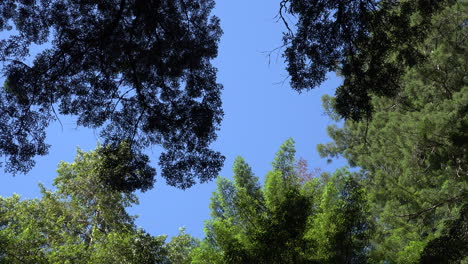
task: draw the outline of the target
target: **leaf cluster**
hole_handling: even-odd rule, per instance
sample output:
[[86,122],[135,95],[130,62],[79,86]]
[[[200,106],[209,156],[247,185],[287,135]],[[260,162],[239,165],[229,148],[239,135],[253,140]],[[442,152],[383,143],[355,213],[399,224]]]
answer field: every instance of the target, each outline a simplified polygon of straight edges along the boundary
[[285,49],[284,54],[293,89],[300,91],[312,89],[320,85],[326,78],[326,74],[332,71],[338,72],[343,79],[343,84],[336,89],[336,112],[345,119],[362,120],[370,118],[374,110],[371,101],[373,95],[395,98],[401,88],[401,79],[407,67],[411,67],[423,61],[426,57],[417,47],[424,42],[434,24],[432,18],[446,7],[453,5],[456,1],[449,0],[439,1],[415,0],[404,1],[384,0],[322,0],[314,1],[292,0],[282,0],[280,7],[280,15],[285,22],[287,14],[294,16],[295,28],[291,29],[286,22],[288,30],[283,37]]
[[[460,229],[464,228],[460,221],[464,218],[457,213],[466,205],[468,189],[468,177],[467,90],[467,60],[466,25],[468,5],[463,1],[459,1],[432,17],[431,28],[427,31],[423,42],[414,44],[414,48],[425,56],[425,60],[411,67],[406,67],[400,79],[401,88],[395,97],[372,95],[371,100],[374,113],[372,119],[358,121],[346,120],[342,126],[335,125],[328,127],[328,134],[334,141],[317,146],[321,155],[330,159],[341,156],[346,158],[350,165],[362,168],[367,175],[366,188],[369,192],[369,202],[372,214],[377,220],[371,255],[374,262],[409,263],[418,263],[424,254],[429,254],[436,264],[440,257],[442,263],[458,263],[461,259],[457,257],[464,254],[465,248],[453,246],[452,240],[465,246],[468,242],[464,236],[455,237],[448,235],[450,223],[457,223]],[[326,96],[324,103],[334,119],[338,111],[337,100]],[[433,249],[432,248],[453,248],[451,261],[443,256],[449,251]]]
[[217,189],[213,194],[211,203],[212,217],[206,224],[205,237],[200,246],[193,251],[193,263],[366,263],[368,240],[372,227],[371,219],[366,216],[368,210],[365,191],[357,180],[358,175],[350,173],[345,169],[337,171],[333,176],[313,177],[303,182],[300,177],[304,170],[302,163],[296,163],[294,141],[289,138],[280,148],[273,163],[273,170],[268,173],[265,180],[265,185],[261,187],[251,169],[241,157],[237,158],[233,166],[234,182],[222,177],[217,179]]
[[[152,170],[147,167],[148,160],[141,152],[146,146],[159,145],[165,149],[159,160],[163,175],[170,185],[187,188],[193,185],[197,178],[202,182],[215,178],[225,158],[218,152],[212,150],[208,147],[214,140],[223,115],[220,97],[222,86],[216,82],[216,70],[211,64],[211,59],[216,57],[221,31],[218,18],[209,14],[214,6],[213,0],[189,1],[185,0],[169,1],[124,0],[82,1],[60,0],[32,1],[8,0],[0,3],[0,31],[7,32],[6,37],[0,41],[0,60],[6,81],[0,92],[0,155],[9,157],[4,169],[9,173],[27,173],[34,165],[34,156],[47,154],[49,146],[45,141],[45,130],[50,123],[58,119],[60,114],[75,116],[77,125],[92,128],[101,128],[100,134],[104,145],[114,148],[123,142],[129,146],[136,159],[131,165],[142,165],[141,171]],[[142,178],[133,177],[128,187],[121,186],[129,178],[117,180],[116,188],[140,188],[133,180],[141,180],[142,188],[149,188],[153,179],[151,173],[141,173]],[[42,45],[43,49],[34,56],[30,56],[34,45]]]

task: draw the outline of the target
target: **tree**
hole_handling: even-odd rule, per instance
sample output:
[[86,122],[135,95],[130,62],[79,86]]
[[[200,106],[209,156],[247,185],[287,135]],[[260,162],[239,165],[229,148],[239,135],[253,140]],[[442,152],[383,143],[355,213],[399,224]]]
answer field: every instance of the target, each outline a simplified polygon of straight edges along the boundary
[[371,228],[370,221],[367,217],[367,203],[365,191],[354,178],[357,174],[352,174],[343,169],[331,177],[313,178],[303,182],[301,176],[305,173],[304,162],[296,163],[294,143],[293,139],[288,139],[280,148],[273,163],[273,170],[268,173],[263,188],[258,183],[258,178],[254,176],[250,167],[242,158],[238,157],[233,166],[233,182],[225,178],[218,178],[216,190],[213,194],[211,204],[211,219],[206,223],[205,236],[199,247],[194,249],[192,253],[194,263],[364,263],[367,257],[366,249]]
[[323,182],[323,188],[321,198],[318,204],[316,211],[309,224],[311,225],[306,236],[307,239],[312,241],[315,246],[313,249],[312,258],[320,263],[368,263],[368,248],[373,229],[372,221],[369,212],[367,202],[367,195],[363,186],[359,183],[360,179],[345,169],[341,169],[336,171],[334,175]]
[[445,224],[441,235],[438,237],[430,241],[424,249],[421,255],[420,263],[426,264],[427,263],[456,263],[462,261],[468,261],[468,204],[464,204],[461,209],[457,218],[448,220]]
[[168,263],[177,264],[188,264],[192,263],[192,252],[194,248],[198,247],[200,243],[199,239],[194,238],[185,232],[185,228],[183,227],[179,229],[179,234],[171,239],[171,241],[165,245],[167,251],[167,255]]
[[[467,116],[468,92],[466,83],[467,69],[466,23],[468,11],[468,5],[462,0],[433,16],[422,43],[413,45],[414,49],[426,57],[423,61],[411,67],[406,67],[401,77],[401,88],[395,98],[373,95],[370,100],[374,111],[372,119],[359,121],[346,120],[342,127],[332,126],[327,129],[333,142],[319,145],[318,149],[322,156],[332,158],[338,156],[344,156],[352,166],[357,166],[363,169],[367,178],[365,185],[368,190],[372,215],[377,219],[372,251],[373,262],[409,263],[418,263],[425,247],[443,231],[444,222],[456,220],[458,210],[466,203],[468,187],[467,183],[468,159],[467,145],[468,139],[468,120]],[[332,119],[336,119],[337,107],[337,98],[325,97],[325,104],[332,115]]]
[[[148,158],[141,152],[145,147],[156,144],[166,149],[159,158],[162,174],[170,185],[185,188],[192,186],[197,178],[202,182],[215,178],[225,159],[220,153],[208,148],[216,137],[223,114],[220,97],[221,85],[216,82],[216,70],[209,61],[217,56],[217,47],[221,33],[218,18],[209,15],[214,5],[214,0],[195,0],[160,1],[132,0],[75,1],[65,0],[35,1],[5,0],[0,3],[0,32],[12,35],[0,41],[0,59],[6,80],[0,91],[0,155],[9,157],[4,170],[14,173],[27,173],[34,164],[34,156],[47,154],[49,145],[45,143],[45,128],[53,121],[59,119],[58,114],[77,116],[77,125],[93,128],[102,128],[101,133],[107,150],[116,151],[123,142],[129,145],[132,156],[147,163]],[[32,64],[26,61],[33,45],[44,45],[44,49],[33,57]],[[146,174],[143,181],[152,182],[154,174]]]
[[[314,1],[292,0],[281,0],[279,14],[288,29],[283,38],[285,48],[284,55],[291,80],[292,88],[299,91],[308,90],[318,86],[326,79],[326,74],[332,71],[338,72],[343,78],[343,84],[336,89],[336,112],[344,118],[358,120],[370,118],[373,110],[372,95],[395,98],[401,89],[400,80],[406,68],[414,66],[427,57],[416,47],[424,42],[433,24],[432,17],[448,6],[457,1],[449,0],[436,1],[424,0],[396,1],[392,0],[320,0]],[[295,28],[289,28],[287,14],[294,16]]]
[[163,263],[166,259],[168,253],[164,246],[165,236],[154,237],[135,227],[134,221],[135,217],[128,215],[125,209],[138,201],[134,194],[121,192],[104,188],[103,183],[96,173],[99,169],[99,156],[97,151],[86,153],[79,151],[74,163],[60,163],[58,170],[58,175],[54,182],[55,191],[48,190],[41,186],[42,197],[39,199],[21,200],[18,195],[6,198],[0,197],[0,263],[141,263]]

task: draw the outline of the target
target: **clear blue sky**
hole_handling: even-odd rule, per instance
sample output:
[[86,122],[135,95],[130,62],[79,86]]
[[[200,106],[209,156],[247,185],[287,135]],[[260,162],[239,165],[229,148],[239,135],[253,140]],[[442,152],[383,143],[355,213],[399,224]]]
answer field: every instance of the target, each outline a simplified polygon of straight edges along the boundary
[[[220,18],[224,34],[221,40],[218,57],[213,63],[219,68],[218,81],[225,86],[222,97],[225,115],[217,141],[213,144],[213,148],[222,152],[226,157],[225,165],[220,175],[231,178],[231,166],[236,156],[243,156],[263,183],[264,176],[269,169],[275,153],[282,142],[291,136],[296,142],[297,156],[305,158],[311,168],[319,168],[323,171],[331,171],[346,164],[341,160],[328,164],[317,155],[316,144],[330,141],[326,134],[326,126],[333,123],[323,113],[320,99],[323,94],[333,94],[340,81],[333,75],[319,88],[306,93],[299,94],[291,89],[281,54],[273,53],[270,60],[265,52],[275,49],[281,45],[283,25],[275,19],[280,1],[262,0],[251,1],[245,0],[218,0],[214,13]],[[164,180],[159,177],[155,187],[143,194],[139,194],[140,205],[133,207],[129,211],[140,216],[136,223],[153,235],[166,234],[172,236],[178,234],[178,227],[185,226],[188,233],[198,237],[203,237],[203,222],[209,218],[209,206],[210,197],[215,188],[214,182],[195,186],[188,190],[183,191],[166,185]],[[52,124],[48,129],[47,142],[52,145],[49,156],[36,158],[36,167],[27,175],[12,176],[1,172],[0,183],[0,196],[9,196],[16,192],[25,198],[39,197],[38,181],[50,187],[55,176],[57,164],[61,161],[72,162],[78,146],[84,150],[93,150],[98,140],[97,136],[99,132],[75,126],[72,118],[62,118],[63,130],[59,123]],[[159,152],[157,147],[147,151],[155,165]]]

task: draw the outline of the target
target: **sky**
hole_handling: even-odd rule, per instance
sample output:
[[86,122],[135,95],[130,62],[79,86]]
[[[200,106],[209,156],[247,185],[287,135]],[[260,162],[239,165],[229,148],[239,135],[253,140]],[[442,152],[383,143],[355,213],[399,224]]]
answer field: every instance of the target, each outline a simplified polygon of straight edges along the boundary
[[[224,85],[222,97],[225,116],[218,134],[218,138],[212,147],[226,156],[225,165],[220,173],[222,177],[232,178],[232,165],[236,156],[243,156],[263,184],[265,174],[271,169],[271,163],[278,148],[287,138],[292,137],[296,143],[297,156],[306,159],[311,169],[319,168],[323,171],[333,172],[337,168],[345,165],[344,160],[337,160],[328,165],[325,159],[320,158],[316,150],[316,144],[332,141],[326,134],[326,127],[334,123],[325,115],[321,105],[321,97],[325,94],[332,94],[341,81],[332,74],[322,86],[308,92],[299,93],[291,89],[281,52],[269,52],[281,46],[284,25],[276,19],[280,1],[262,0],[218,0],[213,13],[221,19],[221,26],[224,32],[220,42],[218,58],[213,61],[218,70],[218,82]],[[144,193],[138,193],[140,204],[129,209],[129,213],[139,215],[136,224],[154,235],[177,235],[180,227],[186,227],[186,232],[196,237],[202,238],[204,221],[209,219],[209,204],[212,193],[215,189],[215,182],[197,185],[187,190],[180,190],[165,184],[165,180],[158,176],[154,188]],[[61,117],[61,124],[57,122],[50,125],[47,130],[47,142],[52,145],[47,156],[36,158],[36,167],[26,175],[14,176],[1,172],[0,183],[0,196],[10,196],[14,193],[20,194],[23,198],[40,198],[38,183],[43,183],[46,187],[51,188],[59,161],[72,162],[78,147],[86,151],[93,150],[99,140],[97,131],[76,126],[72,117]],[[147,151],[155,167],[159,156],[158,147],[153,147]]]

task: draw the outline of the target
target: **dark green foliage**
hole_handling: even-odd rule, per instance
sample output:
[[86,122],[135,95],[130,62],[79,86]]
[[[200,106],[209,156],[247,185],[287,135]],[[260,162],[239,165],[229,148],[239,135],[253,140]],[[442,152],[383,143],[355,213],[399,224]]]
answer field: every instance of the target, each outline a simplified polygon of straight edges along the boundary
[[[371,101],[372,94],[393,98],[397,95],[401,88],[400,80],[407,67],[413,66],[425,59],[425,54],[421,53],[416,47],[423,43],[432,25],[432,17],[445,7],[456,2],[451,0],[434,1],[424,0],[395,1],[391,0],[319,0],[315,1],[293,0],[281,0],[280,14],[289,31],[284,34],[284,44],[286,48],[284,56],[288,64],[287,69],[291,78],[291,85],[294,89],[299,91],[311,89],[321,84],[325,79],[328,72],[337,70],[344,79],[343,83],[336,91],[336,110],[343,118],[357,120],[369,118],[374,110]],[[285,18],[286,13],[297,17],[295,30],[290,29]]]
[[458,218],[447,221],[441,236],[431,240],[423,250],[420,263],[424,264],[439,263],[458,263],[462,260],[468,260],[468,204],[465,204],[461,209]]
[[[8,0],[0,2],[0,32],[13,34],[0,41],[0,57],[6,81],[0,92],[0,154],[9,158],[4,168],[9,172],[28,172],[34,164],[33,156],[46,155],[49,147],[45,142],[45,130],[49,123],[57,119],[57,114],[77,116],[77,125],[93,128],[102,128],[101,133],[105,145],[112,149],[126,141],[136,159],[130,166],[143,166],[141,176],[115,180],[117,189],[149,188],[153,180],[153,174],[145,164],[149,159],[140,153],[145,147],[156,144],[166,149],[158,161],[162,168],[162,174],[170,185],[185,188],[192,186],[197,178],[202,182],[213,179],[223,165],[224,156],[208,148],[214,139],[223,115],[220,98],[221,85],[216,82],[216,70],[209,61],[217,56],[217,47],[221,32],[218,18],[209,15],[214,5],[213,0],[151,0],[123,0],[81,1],[61,0],[33,1]],[[34,57],[32,63],[26,62],[32,46],[46,44],[44,49]],[[129,181],[129,187],[121,186]],[[115,155],[108,160],[114,162]]]
[[[466,202],[468,187],[468,129],[468,110],[467,61],[466,25],[468,10],[467,1],[459,1],[432,17],[431,27],[426,30],[424,41],[413,45],[426,59],[411,67],[406,67],[400,78],[400,89],[394,98],[372,95],[371,102],[374,111],[372,119],[359,121],[346,120],[342,127],[334,126],[328,127],[328,133],[334,141],[317,147],[323,157],[331,158],[341,156],[347,158],[350,165],[362,168],[366,175],[365,185],[368,192],[372,215],[378,220],[371,250],[372,262],[409,263],[418,263],[422,253],[428,245],[442,233],[446,233],[443,223],[457,218],[457,213]],[[323,102],[332,118],[336,119],[338,101],[327,96]],[[464,251],[457,247],[451,247],[454,256],[463,255]]]
[[97,172],[100,179],[108,186],[118,191],[130,193],[138,189],[144,191],[152,187],[154,183],[155,169],[149,166],[149,161],[147,156],[140,153],[133,152],[129,144],[124,141],[117,146],[106,145],[108,146],[98,148],[98,153],[101,158],[100,166]]

